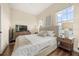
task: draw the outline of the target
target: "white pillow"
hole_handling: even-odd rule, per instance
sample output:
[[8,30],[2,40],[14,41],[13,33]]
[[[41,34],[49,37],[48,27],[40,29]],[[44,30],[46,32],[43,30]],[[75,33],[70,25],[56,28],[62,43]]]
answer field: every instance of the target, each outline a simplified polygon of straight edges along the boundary
[[54,36],[54,34],[55,36],[54,31],[46,31],[48,32],[48,36]]
[[40,36],[44,37],[48,35],[47,31],[40,31],[38,34],[38,36]]

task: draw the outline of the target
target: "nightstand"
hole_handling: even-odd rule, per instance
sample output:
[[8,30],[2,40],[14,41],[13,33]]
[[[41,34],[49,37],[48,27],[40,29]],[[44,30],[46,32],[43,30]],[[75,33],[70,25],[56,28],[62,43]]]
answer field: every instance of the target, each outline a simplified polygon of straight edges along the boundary
[[73,51],[73,40],[67,38],[63,38],[57,37],[57,46],[70,52],[71,55]]

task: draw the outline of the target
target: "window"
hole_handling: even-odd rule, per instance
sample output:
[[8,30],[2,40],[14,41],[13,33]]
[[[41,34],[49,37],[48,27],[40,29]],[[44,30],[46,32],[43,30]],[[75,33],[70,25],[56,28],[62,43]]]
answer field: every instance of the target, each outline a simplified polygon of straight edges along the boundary
[[[64,33],[65,29],[63,29],[64,28],[64,25],[65,25],[65,28],[68,26],[66,24],[68,24],[68,23],[72,23],[73,22],[73,17],[74,17],[74,9],[73,9],[73,6],[69,7],[65,9],[64,9],[56,13],[56,17],[57,17],[58,33],[60,35]],[[66,28],[70,30],[71,28]],[[64,23],[65,23],[65,24]],[[64,25],[63,24],[64,24]]]
[[59,23],[66,21],[72,21],[73,19],[73,6],[71,7],[69,7],[57,13],[57,21],[58,23],[61,22]]

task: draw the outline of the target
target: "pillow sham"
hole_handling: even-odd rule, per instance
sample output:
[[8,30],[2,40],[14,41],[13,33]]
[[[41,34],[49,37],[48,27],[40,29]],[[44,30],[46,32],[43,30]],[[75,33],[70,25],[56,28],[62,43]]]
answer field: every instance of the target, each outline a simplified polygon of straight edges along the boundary
[[46,31],[48,32],[48,36],[54,36],[54,34],[55,36],[54,31]]
[[38,36],[40,36],[44,37],[48,35],[47,31],[40,31],[38,34]]

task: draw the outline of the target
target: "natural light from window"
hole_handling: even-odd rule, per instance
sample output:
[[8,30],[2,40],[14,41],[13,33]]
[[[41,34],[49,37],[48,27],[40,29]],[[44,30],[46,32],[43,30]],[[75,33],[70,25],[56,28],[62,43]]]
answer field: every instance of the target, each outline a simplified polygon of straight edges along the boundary
[[[64,9],[56,13],[57,22],[58,30],[58,35],[65,35],[66,37],[66,34],[68,38],[69,35],[73,35],[73,22],[74,14],[74,10],[73,6],[71,6],[69,7]],[[66,32],[66,33],[65,34],[65,32]]]

